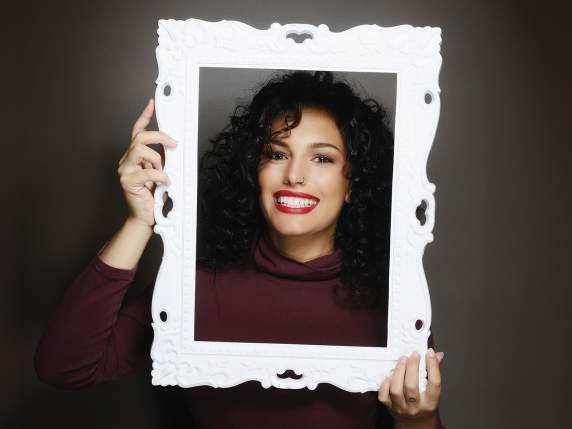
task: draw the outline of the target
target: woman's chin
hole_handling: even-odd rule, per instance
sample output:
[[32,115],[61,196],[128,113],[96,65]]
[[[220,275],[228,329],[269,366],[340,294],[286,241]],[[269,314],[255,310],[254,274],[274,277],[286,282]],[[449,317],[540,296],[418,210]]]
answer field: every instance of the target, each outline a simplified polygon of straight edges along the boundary
[[313,229],[311,227],[305,226],[294,227],[293,225],[282,226],[280,225],[274,225],[272,228],[277,235],[287,237],[298,237],[312,234]]

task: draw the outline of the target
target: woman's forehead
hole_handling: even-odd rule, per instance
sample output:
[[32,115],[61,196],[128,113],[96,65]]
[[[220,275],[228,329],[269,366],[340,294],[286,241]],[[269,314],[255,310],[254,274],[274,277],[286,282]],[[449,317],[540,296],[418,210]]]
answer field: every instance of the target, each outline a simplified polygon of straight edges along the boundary
[[320,128],[317,129],[328,132],[335,131],[339,132],[335,119],[326,111],[323,109],[311,107],[303,107],[300,111],[300,121],[295,127],[291,127],[294,122],[294,112],[285,112],[281,113],[274,118],[272,122],[271,132],[276,133],[282,129],[286,129],[280,133],[280,136],[287,137],[295,129],[299,127],[303,121],[307,126],[308,122],[317,121],[320,123]]
[[[286,127],[286,118],[289,126],[293,121],[287,114],[283,114],[273,122],[272,134],[269,143],[274,143],[286,148],[292,146],[303,146],[308,150],[313,150],[316,148],[328,148],[339,151],[343,155],[346,150],[344,139],[333,118],[328,113],[321,109],[313,108],[302,108],[300,121],[296,127],[287,129],[281,132],[277,131]],[[301,130],[304,134],[303,141],[297,139],[291,140],[290,146],[286,140],[289,140],[293,133],[299,136]],[[316,121],[320,122],[317,125]]]

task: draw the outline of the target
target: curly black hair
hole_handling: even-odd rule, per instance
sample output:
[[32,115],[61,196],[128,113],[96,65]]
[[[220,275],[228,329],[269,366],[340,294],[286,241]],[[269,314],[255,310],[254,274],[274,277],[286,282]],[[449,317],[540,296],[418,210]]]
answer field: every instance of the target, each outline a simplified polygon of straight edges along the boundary
[[[237,104],[228,124],[209,142],[214,146],[201,157],[199,168],[199,241],[203,246],[197,253],[197,265],[212,269],[220,268],[232,263],[239,265],[248,261],[255,244],[267,226],[259,205],[260,190],[257,174],[261,159],[269,150],[269,140],[277,133],[281,133],[297,126],[304,107],[318,108],[330,114],[337,124],[346,146],[347,160],[343,174],[350,180],[351,201],[343,205],[336,227],[335,244],[342,248],[342,269],[336,295],[340,302],[355,308],[386,304],[388,287],[391,190],[393,163],[393,135],[387,123],[387,111],[373,98],[361,99],[346,80],[335,79],[333,72],[296,70],[274,76],[260,87],[248,105]],[[294,122],[271,134],[273,120],[286,114],[293,115]]]

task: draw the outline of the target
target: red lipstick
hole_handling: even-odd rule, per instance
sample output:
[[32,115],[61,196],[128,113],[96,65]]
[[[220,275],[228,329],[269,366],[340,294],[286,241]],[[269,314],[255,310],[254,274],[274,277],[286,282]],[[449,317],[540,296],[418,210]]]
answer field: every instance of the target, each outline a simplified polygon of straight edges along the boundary
[[[320,199],[312,195],[304,193],[299,192],[295,192],[287,190],[281,190],[274,193],[274,199],[275,207],[280,211],[284,213],[293,214],[303,214],[307,213],[311,211],[316,207],[320,200]],[[305,207],[295,208],[286,206],[286,205],[278,203],[278,197],[282,196],[295,197],[309,199],[316,201],[316,204]]]

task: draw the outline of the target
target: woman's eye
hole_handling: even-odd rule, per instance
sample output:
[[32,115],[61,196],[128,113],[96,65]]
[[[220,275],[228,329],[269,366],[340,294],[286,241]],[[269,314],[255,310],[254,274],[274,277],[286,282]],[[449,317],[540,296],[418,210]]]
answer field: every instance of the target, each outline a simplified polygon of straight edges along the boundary
[[276,158],[275,156],[279,155],[277,156],[285,155],[281,152],[273,151],[271,154],[271,159],[282,159],[280,158]]
[[330,158],[324,155],[315,155],[317,156],[315,157],[320,159],[320,163],[330,163],[332,162]]
[[[272,153],[271,151],[270,158],[273,160],[281,160],[286,155],[282,152],[277,151],[273,151]],[[334,162],[327,156],[323,155],[317,155],[314,157],[319,159],[319,163],[330,163]]]

